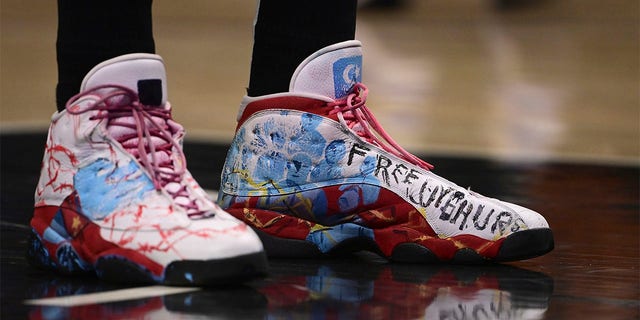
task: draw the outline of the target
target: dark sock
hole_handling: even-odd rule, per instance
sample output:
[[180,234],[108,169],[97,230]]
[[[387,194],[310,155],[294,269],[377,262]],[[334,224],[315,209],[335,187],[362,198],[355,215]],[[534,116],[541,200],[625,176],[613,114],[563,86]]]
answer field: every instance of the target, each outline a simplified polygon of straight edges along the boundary
[[67,100],[79,92],[81,82],[88,71],[101,62],[128,53],[155,53],[155,47],[152,30],[152,0],[107,0],[95,1],[73,0],[58,0],[58,30],[56,47],[58,67],[58,82],[56,90],[56,102],[58,110],[64,110]]
[[249,97],[288,91],[290,79],[298,65],[311,54],[320,49],[329,45],[355,38],[356,12],[357,5],[355,0],[261,0],[259,5],[257,19],[254,31],[254,42],[248,93]]

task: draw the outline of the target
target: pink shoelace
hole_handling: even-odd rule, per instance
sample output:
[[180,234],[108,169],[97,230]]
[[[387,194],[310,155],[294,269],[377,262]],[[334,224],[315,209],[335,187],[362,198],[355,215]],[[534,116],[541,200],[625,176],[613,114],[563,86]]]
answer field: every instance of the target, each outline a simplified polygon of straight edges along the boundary
[[427,170],[431,170],[435,167],[405,150],[390,137],[382,127],[365,104],[368,93],[367,87],[361,83],[356,83],[351,92],[346,98],[338,100],[328,104],[331,108],[329,115],[336,114],[341,123],[347,126],[355,133],[367,141],[380,147],[392,154],[411,163]]
[[[176,203],[185,209],[190,217],[200,217],[206,215],[189,196],[186,186],[181,183],[186,170],[186,159],[181,147],[173,136],[182,128],[171,119],[170,109],[157,106],[148,106],[140,103],[137,93],[130,89],[119,85],[102,85],[78,94],[70,99],[66,106],[67,112],[75,115],[90,111],[102,111],[90,118],[91,120],[102,119],[107,119],[107,128],[110,135],[141,163],[150,175],[155,189],[159,191],[164,188],[174,199]],[[86,94],[95,94],[102,97],[86,108],[80,108],[72,103]],[[100,90],[108,90],[106,94],[102,94]],[[174,162],[173,156],[177,156]]]

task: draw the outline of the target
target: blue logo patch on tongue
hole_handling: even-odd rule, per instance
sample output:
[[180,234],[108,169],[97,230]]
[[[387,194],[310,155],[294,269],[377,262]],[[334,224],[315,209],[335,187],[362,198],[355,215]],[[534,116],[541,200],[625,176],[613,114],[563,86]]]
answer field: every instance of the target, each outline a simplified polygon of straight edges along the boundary
[[333,63],[333,68],[335,98],[344,98],[351,90],[351,89],[356,83],[361,82],[362,77],[361,73],[362,65],[362,56],[353,56],[339,59]]

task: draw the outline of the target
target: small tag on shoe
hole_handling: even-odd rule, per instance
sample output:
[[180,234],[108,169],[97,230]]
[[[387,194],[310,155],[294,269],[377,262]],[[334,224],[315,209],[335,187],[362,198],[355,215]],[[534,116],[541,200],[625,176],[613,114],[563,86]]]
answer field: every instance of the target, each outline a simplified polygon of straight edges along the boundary
[[162,105],[162,79],[145,79],[143,80],[138,80],[137,85],[138,94],[140,101],[143,105],[154,106],[158,106]]

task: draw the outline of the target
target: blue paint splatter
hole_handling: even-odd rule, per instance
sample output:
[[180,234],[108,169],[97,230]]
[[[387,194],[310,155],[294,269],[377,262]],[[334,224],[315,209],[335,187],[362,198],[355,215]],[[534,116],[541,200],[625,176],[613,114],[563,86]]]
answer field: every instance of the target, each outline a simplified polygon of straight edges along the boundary
[[271,151],[271,152],[264,154],[259,157],[255,168],[254,175],[254,179],[258,182],[277,182],[283,180],[285,169],[286,164],[284,156],[277,151]]
[[298,153],[293,155],[290,160],[286,162],[287,176],[287,180],[285,183],[286,186],[296,186],[305,184],[308,180],[308,176],[311,169],[311,164],[312,160],[307,154],[303,153]]
[[325,156],[323,161],[314,168],[311,174],[311,181],[317,182],[342,178],[343,174],[341,166],[336,164],[343,159],[347,152],[344,140],[334,140],[328,144],[324,151]]
[[343,224],[325,229],[312,232],[306,237],[306,240],[316,244],[320,250],[324,253],[328,252],[338,244],[348,239],[361,238],[365,238],[374,239],[374,235],[373,230],[351,223],[345,223]]
[[343,185],[338,189],[342,192],[338,199],[338,204],[341,212],[349,212],[354,209],[358,207],[360,200],[359,190],[360,190],[359,186],[355,185]]
[[360,172],[364,177],[364,183],[360,185],[362,190],[363,200],[364,205],[371,204],[376,202],[379,196],[380,189],[379,185],[379,181],[377,177],[375,177],[374,173],[376,165],[376,161],[375,157],[371,156],[367,156],[364,160],[360,168]]
[[375,171],[376,165],[376,160],[374,156],[367,156],[363,161],[360,167],[360,172],[363,177],[372,176],[374,171]]
[[149,177],[143,173],[141,168],[133,161],[129,162],[125,167],[118,167],[107,159],[101,158],[92,163],[87,166],[80,168],[74,178],[75,187],[82,206],[83,214],[95,220],[99,220],[104,218],[119,208],[131,205],[142,199],[145,193],[154,189],[153,183]]
[[318,159],[321,157],[327,142],[322,135],[316,130],[324,118],[310,113],[306,113],[301,115],[299,130],[292,130],[289,139],[287,146],[287,151],[289,154],[293,154],[301,152],[307,153],[311,159]]
[[63,216],[61,210],[58,211],[52,220],[50,225],[46,228],[43,234],[43,238],[48,242],[57,244],[61,242],[65,241],[71,238],[66,229]]
[[367,184],[360,185],[364,205],[367,205],[375,203],[378,200],[380,191],[381,188],[379,186]]
[[[284,135],[285,128],[281,125],[276,124],[274,120],[271,119],[263,123],[263,130],[264,134],[271,142],[272,147],[274,147],[281,150],[285,143],[285,133]],[[266,139],[261,139],[264,140]]]

